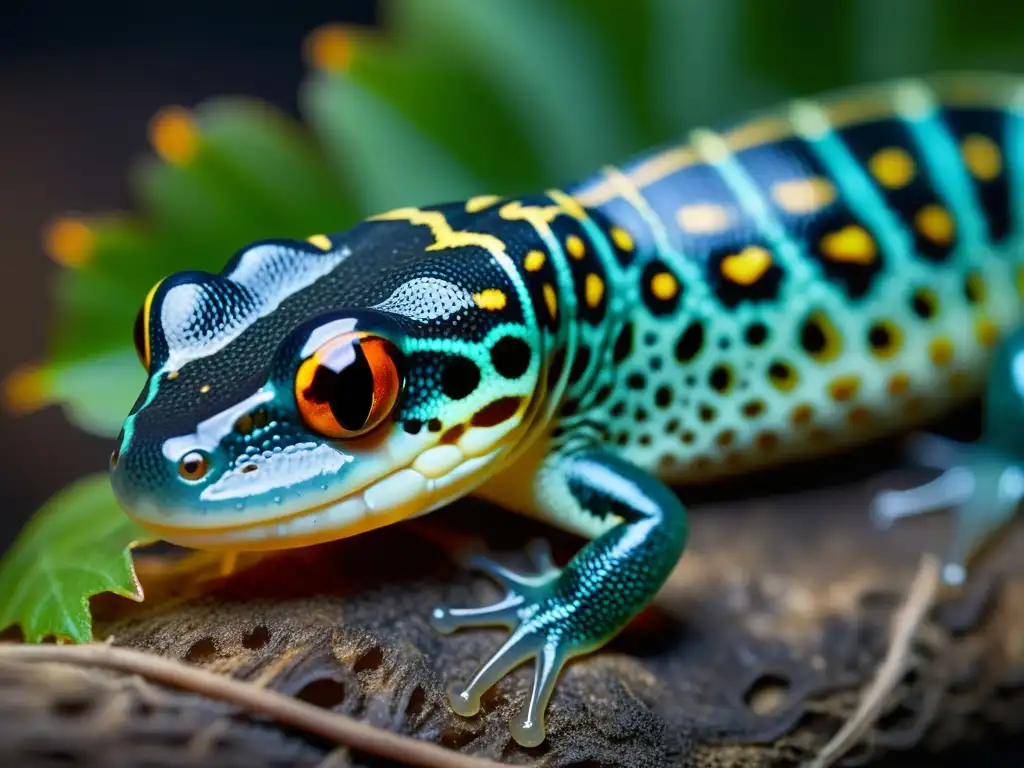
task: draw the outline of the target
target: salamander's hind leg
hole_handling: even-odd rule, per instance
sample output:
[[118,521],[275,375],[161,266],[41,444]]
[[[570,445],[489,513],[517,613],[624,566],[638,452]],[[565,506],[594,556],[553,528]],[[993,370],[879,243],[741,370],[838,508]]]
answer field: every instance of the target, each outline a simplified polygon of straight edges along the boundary
[[1018,330],[1005,339],[995,354],[989,376],[985,405],[985,433],[977,444],[964,444],[929,435],[918,435],[910,442],[910,456],[919,464],[943,471],[937,478],[912,489],[879,493],[872,505],[872,516],[879,527],[887,527],[901,518],[952,508],[955,517],[954,534],[943,568],[943,579],[947,584],[958,585],[965,580],[967,559],[1014,517],[1024,496],[1024,330]]
[[548,553],[534,544],[532,557],[537,575],[520,575],[486,558],[474,557],[472,564],[488,573],[507,588],[507,596],[494,605],[478,608],[438,608],[433,612],[434,624],[445,633],[459,628],[489,625],[507,626],[513,631],[504,644],[467,683],[449,689],[450,704],[459,715],[470,716],[479,711],[481,695],[513,669],[531,658],[535,659],[534,684],[523,710],[509,724],[514,739],[523,746],[536,746],[545,740],[545,712],[562,667],[572,657],[593,651],[612,638],[650,601],[667,578],[683,550],[687,536],[686,514],[677,497],[657,480],[620,459],[596,449],[551,455],[542,465],[533,481],[535,497],[547,516],[569,519],[590,516],[605,532],[583,547],[562,571],[555,568]]

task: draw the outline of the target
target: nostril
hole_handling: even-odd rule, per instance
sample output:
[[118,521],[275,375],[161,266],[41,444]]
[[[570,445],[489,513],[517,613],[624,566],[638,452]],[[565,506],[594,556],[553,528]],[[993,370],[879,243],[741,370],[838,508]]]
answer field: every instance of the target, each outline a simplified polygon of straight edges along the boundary
[[248,464],[243,466],[241,471],[244,473],[249,473],[254,472],[258,470],[258,466],[255,464]]
[[196,481],[202,479],[206,474],[209,468],[209,461],[206,455],[200,451],[190,451],[181,458],[178,465],[179,475],[184,479],[191,481]]

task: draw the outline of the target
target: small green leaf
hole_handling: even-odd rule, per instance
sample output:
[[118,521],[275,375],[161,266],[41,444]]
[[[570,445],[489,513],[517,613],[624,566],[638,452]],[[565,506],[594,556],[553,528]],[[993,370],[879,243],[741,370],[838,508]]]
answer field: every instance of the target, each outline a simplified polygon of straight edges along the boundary
[[0,562],[0,630],[20,624],[26,642],[39,642],[50,636],[80,643],[92,640],[92,625],[88,598],[103,592],[111,592],[140,602],[144,594],[134,572],[130,548],[155,540],[125,515],[115,502],[107,474],[99,473],[82,479],[52,497],[28,523],[11,549]]

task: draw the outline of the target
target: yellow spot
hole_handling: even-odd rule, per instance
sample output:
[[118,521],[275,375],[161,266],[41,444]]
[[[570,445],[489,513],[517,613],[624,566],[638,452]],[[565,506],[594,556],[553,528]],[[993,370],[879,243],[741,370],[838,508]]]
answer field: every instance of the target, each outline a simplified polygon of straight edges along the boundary
[[948,364],[952,361],[954,349],[951,340],[945,337],[937,337],[930,342],[928,350],[931,361],[938,366],[944,366]]
[[201,386],[199,390],[201,394],[205,394],[209,392],[211,388],[210,384],[205,384]]
[[48,256],[56,262],[64,266],[73,268],[82,266],[90,260],[95,247],[95,233],[81,220],[69,218],[62,218],[51,224],[44,234],[44,248]]
[[681,228],[690,233],[697,234],[713,234],[723,230],[729,225],[729,213],[724,207],[712,204],[695,204],[681,207],[677,213],[676,218]]
[[833,261],[866,265],[873,262],[877,254],[876,244],[871,236],[863,227],[856,225],[849,225],[837,231],[821,237],[820,246],[824,255]]
[[995,346],[998,341],[999,334],[999,330],[995,323],[988,319],[979,319],[975,326],[976,338],[979,345],[986,348],[991,348]]
[[332,244],[329,238],[322,234],[317,234],[307,238],[308,242],[326,252],[332,248]]
[[616,247],[623,251],[629,252],[633,250],[635,246],[633,238],[628,232],[621,228],[617,227],[613,227],[610,231],[611,237]]
[[961,145],[961,154],[966,165],[974,177],[983,181],[991,181],[998,177],[1002,171],[1002,157],[1000,149],[989,137],[977,133],[966,136]]
[[176,379],[180,375],[178,370],[172,370],[174,371],[170,371],[167,375],[167,380],[172,380]]
[[585,246],[581,238],[575,235],[571,235],[566,238],[565,244],[568,252],[572,258],[577,260],[581,259],[585,256],[586,252]]
[[813,409],[811,405],[806,403],[802,403],[795,406],[792,411],[790,417],[793,424],[797,426],[802,426],[810,423],[813,416]]
[[796,179],[779,182],[772,187],[772,195],[781,208],[790,213],[797,214],[810,214],[818,211],[834,202],[837,196],[835,188],[829,180],[819,177],[804,179]]
[[664,301],[670,300],[676,296],[678,292],[678,283],[674,275],[668,272],[660,272],[651,277],[650,287],[651,291],[655,298]]
[[934,203],[923,206],[914,217],[914,225],[920,233],[939,245],[949,245],[953,240],[955,233],[955,223],[946,209],[940,205]]
[[907,151],[898,147],[889,147],[880,150],[871,157],[868,164],[870,172],[882,186],[891,189],[900,189],[911,182],[916,172],[914,160]]
[[530,272],[535,272],[540,270],[543,266],[545,262],[545,255],[542,251],[536,250],[531,250],[526,255],[524,262],[524,268]]
[[353,45],[352,37],[348,29],[342,24],[328,24],[315,29],[309,34],[304,42],[305,55],[308,65],[328,72],[342,72],[348,69],[352,61]]
[[465,205],[465,210],[470,213],[478,212],[492,205],[500,200],[500,196],[494,195],[480,195],[470,198]]
[[748,286],[758,281],[772,265],[772,257],[769,251],[759,246],[749,246],[739,253],[728,256],[722,260],[720,268],[722,273],[725,277],[738,284]]
[[199,135],[195,121],[190,111],[177,105],[161,109],[151,120],[149,126],[149,140],[155,151],[165,162],[176,165],[184,165],[191,161],[196,155],[199,145]]
[[25,365],[14,370],[3,382],[3,401],[10,411],[16,414],[28,414],[48,405],[51,401],[46,371],[41,367]]
[[847,413],[847,420],[850,425],[856,427],[863,426],[871,422],[872,418],[871,410],[863,406],[855,406]]
[[555,319],[557,312],[557,296],[554,287],[549,283],[544,283],[542,287],[543,296],[550,316]]
[[599,276],[593,273],[589,273],[586,277],[585,282],[585,298],[587,305],[591,308],[596,308],[600,303],[604,293],[604,282]]
[[910,378],[908,373],[901,371],[893,374],[887,383],[887,387],[889,394],[895,397],[903,395],[908,391],[910,384]]
[[504,309],[507,303],[507,297],[503,290],[497,289],[486,289],[478,293],[473,294],[472,298],[477,306],[482,309],[492,311],[498,311]]
[[860,380],[858,376],[854,374],[848,374],[833,379],[829,386],[829,392],[832,398],[838,402],[844,402],[850,400],[857,394],[860,384]]

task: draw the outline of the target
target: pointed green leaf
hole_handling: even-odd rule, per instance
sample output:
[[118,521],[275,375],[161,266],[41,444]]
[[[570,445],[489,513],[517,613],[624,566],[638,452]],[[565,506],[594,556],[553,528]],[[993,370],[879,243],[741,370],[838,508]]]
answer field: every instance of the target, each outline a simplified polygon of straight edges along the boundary
[[88,598],[103,592],[112,592],[137,601],[144,597],[135,575],[130,548],[154,539],[125,516],[115,502],[106,472],[84,478],[53,496],[26,525],[15,544],[0,561],[0,630],[18,624],[27,642],[39,642],[50,636],[80,643],[92,640],[92,626]]

